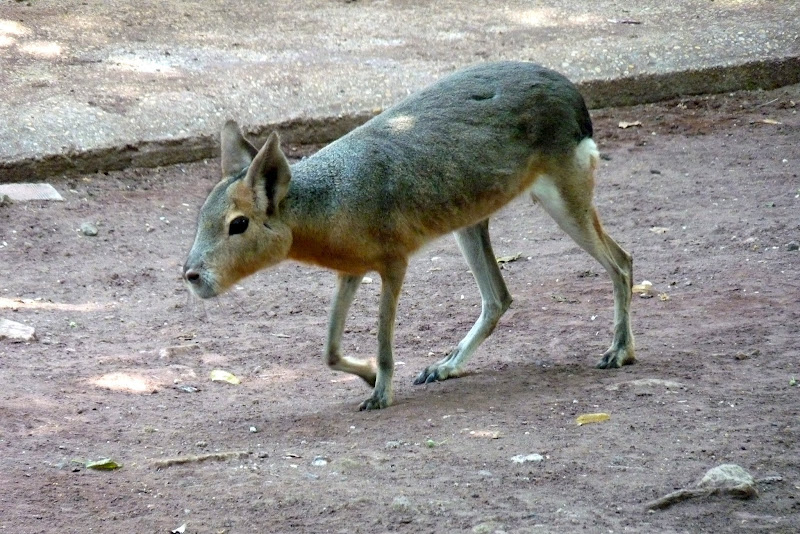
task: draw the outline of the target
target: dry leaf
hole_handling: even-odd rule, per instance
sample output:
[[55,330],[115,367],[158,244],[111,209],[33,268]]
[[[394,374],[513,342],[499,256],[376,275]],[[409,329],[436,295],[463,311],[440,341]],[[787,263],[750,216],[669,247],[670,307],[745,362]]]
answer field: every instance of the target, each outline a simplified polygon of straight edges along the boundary
[[485,430],[481,431],[471,431],[470,434],[471,437],[481,438],[494,439],[498,439],[502,436],[499,431],[492,431]]
[[585,424],[596,423],[606,421],[610,419],[610,415],[606,413],[593,413],[589,414],[585,414],[579,415],[576,419],[577,426],[581,426]]
[[649,293],[652,289],[652,283],[647,280],[643,280],[640,284],[635,284],[632,288],[632,292],[636,294],[644,294]]
[[98,460],[94,461],[87,461],[85,465],[87,468],[99,470],[114,470],[122,467],[122,465],[118,464],[114,461],[108,458]]
[[210,376],[211,381],[223,381],[232,384],[236,385],[240,384],[240,379],[231,373],[223,370],[216,369],[211,371]]
[[765,124],[776,125],[781,125],[782,123],[773,119],[763,119],[759,121],[757,121]]
[[497,257],[496,260],[499,264],[512,262],[517,260],[521,257],[521,253],[517,253],[516,255],[511,255],[507,256]]
[[641,121],[627,122],[621,121],[617,126],[621,129],[626,129],[632,127],[637,127],[642,126],[642,125]]
[[661,301],[666,301],[670,300],[670,296],[666,293],[660,293],[658,296]]

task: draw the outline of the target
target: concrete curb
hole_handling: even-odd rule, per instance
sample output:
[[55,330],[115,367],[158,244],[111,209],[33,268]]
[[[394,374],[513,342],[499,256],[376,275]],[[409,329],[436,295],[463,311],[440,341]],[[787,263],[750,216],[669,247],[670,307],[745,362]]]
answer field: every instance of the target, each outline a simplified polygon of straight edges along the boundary
[[[736,65],[717,66],[662,74],[646,74],[610,80],[590,80],[577,84],[591,109],[651,103],[691,95],[721,93],[742,90],[770,89],[800,83],[800,55],[760,60]],[[144,141],[133,144],[100,148],[88,151],[45,155],[40,157],[0,162],[0,183],[42,180],[63,174],[77,174],[119,170],[131,167],[154,167],[218,157],[218,142],[215,134],[181,139]],[[349,115],[315,118],[296,118],[259,127],[251,133],[261,142],[273,130],[279,131],[284,142],[296,145],[329,143],[368,120],[375,114],[370,111],[362,111]]]
[[578,84],[590,108],[595,109],[606,107],[628,106],[661,101],[690,95],[723,93],[741,90],[769,90],[784,86],[800,83],[800,56],[790,56],[782,58],[773,58],[749,62],[742,64],[695,69],[665,74],[647,74],[615,80],[593,80]]

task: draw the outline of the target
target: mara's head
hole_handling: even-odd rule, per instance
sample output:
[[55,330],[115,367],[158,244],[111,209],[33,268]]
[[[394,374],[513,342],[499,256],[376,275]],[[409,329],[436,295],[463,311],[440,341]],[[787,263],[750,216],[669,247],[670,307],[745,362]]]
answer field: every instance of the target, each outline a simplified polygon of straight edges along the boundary
[[280,148],[280,142],[276,132],[271,135],[259,151],[245,139],[236,123],[230,120],[223,128],[221,136],[221,154],[223,178],[212,190],[201,209],[194,243],[183,268],[183,276],[194,294],[204,299],[220,294],[237,281],[261,269],[275,264],[286,258],[292,242],[291,229],[281,220],[280,205],[288,190],[291,174],[289,165]]

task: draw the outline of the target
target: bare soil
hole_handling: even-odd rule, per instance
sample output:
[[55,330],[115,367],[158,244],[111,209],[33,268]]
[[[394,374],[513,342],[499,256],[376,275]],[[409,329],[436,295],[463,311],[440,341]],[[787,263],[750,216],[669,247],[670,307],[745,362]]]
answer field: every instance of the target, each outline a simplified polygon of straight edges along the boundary
[[[600,266],[566,237],[542,211],[521,198],[491,222],[497,256],[522,255],[503,269],[515,302],[476,356],[467,377],[413,387],[415,373],[447,352],[469,328],[480,310],[477,288],[450,237],[435,243],[413,260],[400,304],[396,341],[395,405],[383,411],[357,412],[369,390],[359,379],[329,371],[321,361],[328,307],[335,280],[334,274],[290,263],[252,277],[216,301],[193,302],[180,280],[180,267],[192,241],[197,210],[218,176],[218,161],[55,180],[66,201],[18,203],[0,209],[0,316],[36,327],[36,342],[0,344],[0,530],[11,533],[168,532],[186,523],[186,533],[303,532],[800,532],[800,389],[790,381],[800,375],[800,253],[788,244],[800,241],[800,86],[774,91],[694,98],[654,105],[594,111],[597,140],[604,156],[595,196],[608,231],[635,256],[635,280],[653,282],[652,298],[634,297],[633,316],[639,363],[619,370],[596,370],[593,364],[611,341],[612,286]],[[659,512],[646,512],[645,503],[697,480],[709,467],[735,462],[762,480],[759,497],[745,502],[719,497],[688,501]],[[361,288],[349,320],[343,348],[351,355],[370,358],[374,354],[379,278]],[[82,463],[107,456],[123,466],[115,471],[87,470]],[[208,379],[212,369],[224,369],[242,378],[239,386]],[[578,427],[577,415],[608,412],[610,420]],[[164,466],[164,460],[217,453],[223,457]],[[95,238],[78,231],[84,221],[99,227]],[[539,462],[515,463],[511,457],[537,453]],[[619,121],[642,123],[622,130]]]

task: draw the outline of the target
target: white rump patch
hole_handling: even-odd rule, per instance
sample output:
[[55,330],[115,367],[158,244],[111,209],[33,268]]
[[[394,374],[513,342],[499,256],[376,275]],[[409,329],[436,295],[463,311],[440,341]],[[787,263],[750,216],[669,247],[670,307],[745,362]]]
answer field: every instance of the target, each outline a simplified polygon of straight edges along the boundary
[[582,169],[594,170],[596,168],[599,157],[599,152],[595,143],[591,138],[586,138],[580,142],[576,148],[575,153],[575,160]]
[[[557,178],[544,173],[535,180],[529,191],[533,199],[537,201],[558,223],[564,229],[573,225],[573,218],[564,202],[556,182]],[[595,143],[592,139],[586,138],[579,143],[575,149],[574,156],[574,164],[576,175],[573,179],[577,178],[577,173],[582,174],[581,180],[591,180],[591,176],[597,165],[599,158],[599,152]]]

